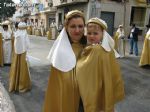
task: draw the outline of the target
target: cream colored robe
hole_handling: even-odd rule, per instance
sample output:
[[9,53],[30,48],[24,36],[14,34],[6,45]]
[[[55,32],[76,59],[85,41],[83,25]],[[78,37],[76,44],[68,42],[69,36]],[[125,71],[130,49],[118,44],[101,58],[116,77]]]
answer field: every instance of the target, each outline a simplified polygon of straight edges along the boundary
[[26,53],[29,47],[29,41],[26,30],[17,30],[15,33],[14,51],[14,54],[10,70],[9,77],[9,92],[17,91],[18,92],[25,92],[31,89],[31,82],[29,69],[26,59]]
[[3,31],[2,33],[3,41],[3,52],[4,60],[4,64],[10,64],[11,63],[12,51],[12,40],[11,42],[12,37],[11,32],[7,31]]

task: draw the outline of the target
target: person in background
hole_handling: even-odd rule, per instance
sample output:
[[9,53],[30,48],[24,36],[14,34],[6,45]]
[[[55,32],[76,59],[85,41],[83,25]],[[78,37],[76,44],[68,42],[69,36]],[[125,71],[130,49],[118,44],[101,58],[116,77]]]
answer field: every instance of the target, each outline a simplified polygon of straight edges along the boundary
[[4,64],[11,64],[12,54],[12,34],[8,28],[8,26],[10,23],[10,22],[6,20],[6,22],[5,20],[2,24],[3,28],[2,36],[3,44],[3,52],[4,62],[3,60]]
[[120,55],[120,57],[124,57],[125,55],[125,33],[123,27],[123,25],[119,25],[119,27],[116,32],[114,37],[115,45],[116,52],[117,50]]
[[114,50],[113,51],[114,42],[112,38],[110,36],[106,31],[107,27],[107,24],[102,19],[96,18],[91,18],[87,23],[87,40],[88,44],[83,50],[77,62],[76,68],[77,80],[79,87],[79,93],[80,93],[84,108],[84,112],[114,112],[115,104],[120,101],[123,100],[125,95],[124,90],[124,86],[123,82],[119,65],[115,57]]
[[60,33],[63,28],[63,24],[61,22],[58,28],[58,32]]
[[21,22],[17,25],[16,23],[16,29],[18,29],[15,33],[14,38],[15,36],[14,47],[14,53],[15,51],[11,66],[9,76],[9,92],[25,92],[31,89],[31,82],[29,69],[26,58],[26,55],[29,48],[29,40],[26,29],[27,27],[25,23],[23,22]]
[[134,25],[136,24],[132,24],[132,27],[129,35],[130,43],[130,53],[128,54],[133,54],[133,49],[135,54],[137,57],[138,55],[138,39],[139,29]]
[[139,66],[141,66],[150,65],[150,28],[146,34],[143,46],[142,53],[140,59]]
[[52,32],[51,37],[52,35],[51,39],[56,39],[57,33],[57,29],[55,21],[53,20],[51,24],[50,23],[51,34]]
[[44,36],[44,30],[45,32],[44,28],[44,25],[42,21],[41,20],[40,28],[41,32],[41,36]]

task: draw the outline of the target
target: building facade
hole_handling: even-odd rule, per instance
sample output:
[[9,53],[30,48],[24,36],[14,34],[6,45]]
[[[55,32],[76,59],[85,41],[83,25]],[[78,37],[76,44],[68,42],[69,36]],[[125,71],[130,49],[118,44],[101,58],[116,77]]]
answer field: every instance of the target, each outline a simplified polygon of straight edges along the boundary
[[65,15],[67,12],[76,9],[83,11],[86,21],[90,18],[92,17],[96,17],[104,19],[107,22],[108,26],[108,32],[113,36],[114,33],[120,24],[124,25],[126,35],[128,35],[132,24],[134,23],[140,30],[140,35],[142,36],[145,34],[146,30],[146,25],[150,25],[150,9],[149,0],[33,0],[25,0],[27,1],[31,4],[29,8],[28,6],[26,13],[27,12],[29,20],[35,23],[37,23],[37,26],[39,26],[41,21],[43,22],[46,30],[48,30],[52,21],[53,21],[57,22],[56,23],[58,29],[59,25],[64,23]]
[[129,32],[131,27],[132,22],[133,23],[137,25],[136,26],[140,28],[140,35],[144,35],[145,33],[147,23],[148,24],[150,24],[150,16],[149,18],[150,13],[150,9],[149,5],[146,0],[53,0],[53,5],[57,8],[56,15],[56,22],[58,26],[62,23],[64,22],[64,18],[66,13],[71,10],[76,9],[83,11],[85,15],[86,20],[87,20],[92,17],[98,17],[104,19],[107,23],[109,27],[108,26],[108,31],[112,36],[120,24],[123,24],[125,28],[126,34],[127,36]]

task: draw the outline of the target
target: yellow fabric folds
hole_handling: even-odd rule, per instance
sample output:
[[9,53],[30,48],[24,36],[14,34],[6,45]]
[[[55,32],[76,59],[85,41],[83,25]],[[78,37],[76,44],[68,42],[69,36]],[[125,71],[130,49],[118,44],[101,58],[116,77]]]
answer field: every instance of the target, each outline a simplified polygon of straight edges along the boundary
[[[79,101],[80,97],[79,95],[78,86],[76,78],[76,73],[75,68],[72,70],[68,72],[62,72],[53,67],[51,67],[51,71],[48,83],[48,87],[46,93],[44,104],[43,112],[78,112]],[[83,46],[78,43],[74,44],[73,42],[72,47],[72,48],[76,56],[77,59],[78,57],[78,56],[83,48]]]
[[85,112],[102,112],[100,111],[108,112],[112,112],[114,108],[114,104],[124,98],[124,87],[119,66],[115,58],[113,51],[111,52],[107,52],[99,45],[92,45],[86,47],[81,55],[81,56],[78,61],[76,67],[77,80],[78,82],[80,94],[83,102]]
[[117,31],[114,36],[115,45],[114,49],[115,47],[115,50],[118,50],[118,45],[119,33]]
[[3,60],[4,62],[3,57],[3,44],[2,37],[2,33],[0,33],[0,66],[3,66]]
[[29,74],[29,70],[26,60],[26,53],[22,53],[24,54],[14,54],[13,61],[10,69],[9,80],[9,91],[11,92],[16,91],[21,92],[25,92],[31,89],[31,83]]
[[139,66],[150,65],[150,39],[146,38],[145,38],[142,52],[140,60]]
[[33,27],[29,26],[27,28],[27,33],[30,35],[32,35],[32,28]]
[[51,27],[47,32],[47,39],[50,40],[51,40],[52,36]]

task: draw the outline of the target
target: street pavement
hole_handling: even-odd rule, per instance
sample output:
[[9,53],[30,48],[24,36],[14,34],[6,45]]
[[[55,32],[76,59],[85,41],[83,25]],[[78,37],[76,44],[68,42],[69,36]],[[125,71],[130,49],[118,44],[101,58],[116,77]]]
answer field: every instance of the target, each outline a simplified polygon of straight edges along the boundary
[[[47,89],[48,78],[50,74],[50,66],[49,62],[46,58],[51,47],[53,43],[53,40],[49,40],[48,41],[46,37],[40,37],[30,36],[31,46],[28,55],[28,59],[30,67],[31,78],[32,82],[32,87],[31,91],[24,93],[9,93],[9,94],[11,98],[14,103],[16,110],[16,112],[41,112],[43,104],[45,93],[46,87]],[[117,59],[120,64],[125,86],[125,95],[126,93],[125,99],[116,105],[116,111],[119,112],[150,112],[150,66],[144,67],[142,68],[138,66],[140,56],[128,55],[129,49],[129,45],[127,40],[126,55],[126,57],[124,58]],[[10,67],[11,66],[7,66],[0,68],[0,73],[1,81],[4,85],[7,91],[8,89],[8,75]],[[139,49],[140,55],[142,49],[143,41],[139,41]]]

